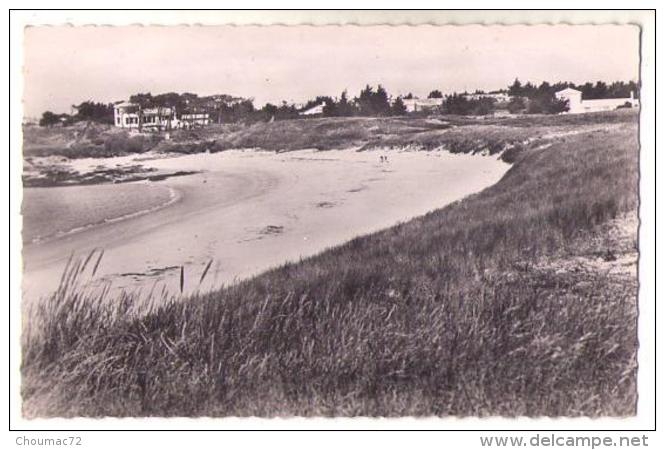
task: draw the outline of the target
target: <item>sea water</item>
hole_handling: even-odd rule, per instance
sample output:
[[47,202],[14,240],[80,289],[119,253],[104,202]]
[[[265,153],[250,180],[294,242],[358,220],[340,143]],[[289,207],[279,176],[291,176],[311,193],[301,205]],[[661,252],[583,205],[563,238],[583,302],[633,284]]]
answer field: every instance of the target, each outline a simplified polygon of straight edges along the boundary
[[23,243],[28,244],[41,242],[103,224],[146,213],[167,205],[177,199],[177,193],[169,187],[148,182],[134,182],[132,183],[89,185],[58,187],[25,188],[23,192],[22,214],[23,218]]

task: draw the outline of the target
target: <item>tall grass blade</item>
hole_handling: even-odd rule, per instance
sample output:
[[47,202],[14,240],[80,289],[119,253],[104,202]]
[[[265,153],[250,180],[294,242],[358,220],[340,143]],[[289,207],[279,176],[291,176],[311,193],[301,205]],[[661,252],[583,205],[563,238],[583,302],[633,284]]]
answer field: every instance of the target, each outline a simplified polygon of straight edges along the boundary
[[85,269],[90,261],[95,252],[96,252],[97,248],[93,248],[88,255],[85,260],[81,268],[81,273],[85,271]]
[[203,282],[210,268],[213,261],[213,259],[211,259],[207,264],[200,278],[199,285]]
[[92,272],[92,277],[94,277],[97,271],[101,261],[104,254],[104,249],[101,249],[101,250],[98,257]]

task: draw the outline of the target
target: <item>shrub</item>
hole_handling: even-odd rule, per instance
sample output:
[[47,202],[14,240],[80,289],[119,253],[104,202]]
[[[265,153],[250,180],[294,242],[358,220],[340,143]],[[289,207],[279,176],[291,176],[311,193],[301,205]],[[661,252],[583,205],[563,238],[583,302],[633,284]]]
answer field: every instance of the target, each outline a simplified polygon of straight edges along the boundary
[[526,109],[526,104],[523,98],[521,97],[511,97],[511,98],[508,104],[508,111],[513,114],[516,114],[522,112]]
[[142,153],[150,149],[154,144],[154,138],[142,135],[130,136],[126,134],[113,134],[106,139],[104,143],[104,148],[108,154],[115,154],[119,155],[133,153]]
[[546,94],[529,99],[527,109],[527,114],[556,114],[567,111],[569,109],[567,100],[561,100],[556,98],[552,95]]

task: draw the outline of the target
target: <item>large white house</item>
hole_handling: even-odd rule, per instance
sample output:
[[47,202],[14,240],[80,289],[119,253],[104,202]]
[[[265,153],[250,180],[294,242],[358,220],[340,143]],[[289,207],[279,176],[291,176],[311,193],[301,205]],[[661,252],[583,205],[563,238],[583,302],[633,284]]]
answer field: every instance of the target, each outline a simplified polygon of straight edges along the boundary
[[571,88],[567,88],[555,93],[556,98],[562,100],[568,100],[569,113],[582,113],[614,110],[620,107],[628,107],[632,108],[639,107],[639,100],[635,98],[632,90],[630,97],[626,98],[595,99],[591,100],[582,100],[582,92]]
[[211,121],[209,113],[205,112],[190,112],[182,113],[178,119],[175,108],[167,107],[141,108],[138,104],[123,102],[114,105],[114,123],[116,127],[124,128],[132,130],[158,131],[162,131],[181,128],[191,128],[209,125]]
[[125,102],[114,105],[114,123],[116,127],[125,128],[132,130],[134,129],[157,130],[166,130],[179,127],[179,123],[175,114],[175,108],[167,107],[146,108],[142,109],[139,105],[127,102]]

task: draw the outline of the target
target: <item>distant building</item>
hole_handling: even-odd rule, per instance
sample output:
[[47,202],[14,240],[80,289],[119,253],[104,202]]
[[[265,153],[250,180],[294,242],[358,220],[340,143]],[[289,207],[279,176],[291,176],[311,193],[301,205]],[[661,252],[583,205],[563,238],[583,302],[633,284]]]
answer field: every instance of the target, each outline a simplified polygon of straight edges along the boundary
[[511,98],[509,94],[505,92],[499,92],[481,93],[477,92],[475,93],[468,94],[463,94],[464,97],[469,100],[478,100],[482,98],[489,98],[495,100],[500,103],[504,103],[509,102]]
[[415,98],[409,99],[402,99],[408,113],[410,112],[433,111],[442,106],[444,99],[442,98],[429,98],[425,99]]
[[161,131],[182,128],[189,128],[209,125],[211,121],[209,113],[203,112],[190,112],[184,113],[178,118],[176,114],[176,109],[172,107],[164,107],[142,108],[137,104],[127,102],[123,102],[114,105],[114,126],[131,130],[154,131]]
[[142,127],[146,129],[165,130],[178,127],[178,125],[175,113],[175,108],[165,107],[158,107],[154,108],[147,108],[141,111],[143,120]]
[[139,105],[127,102],[125,102],[114,105],[114,125],[121,128],[141,130],[165,130],[177,127],[178,123],[175,114],[175,108],[167,107],[159,107],[142,109]]
[[300,115],[305,116],[321,115],[323,114],[323,110],[325,106],[325,103],[321,103],[299,113]]
[[192,112],[190,113],[185,113],[181,114],[178,125],[181,127],[186,128],[205,126],[211,123],[210,115],[208,113],[200,112]]
[[639,100],[634,98],[634,93],[631,91],[630,97],[626,98],[595,99],[589,100],[583,100],[581,91],[571,88],[567,88],[555,93],[557,99],[568,101],[569,113],[582,113],[614,110],[620,107],[628,107],[632,108],[639,107]]
[[126,102],[122,102],[114,105],[114,125],[117,127],[130,129],[139,127],[139,113],[140,109],[138,105]]

